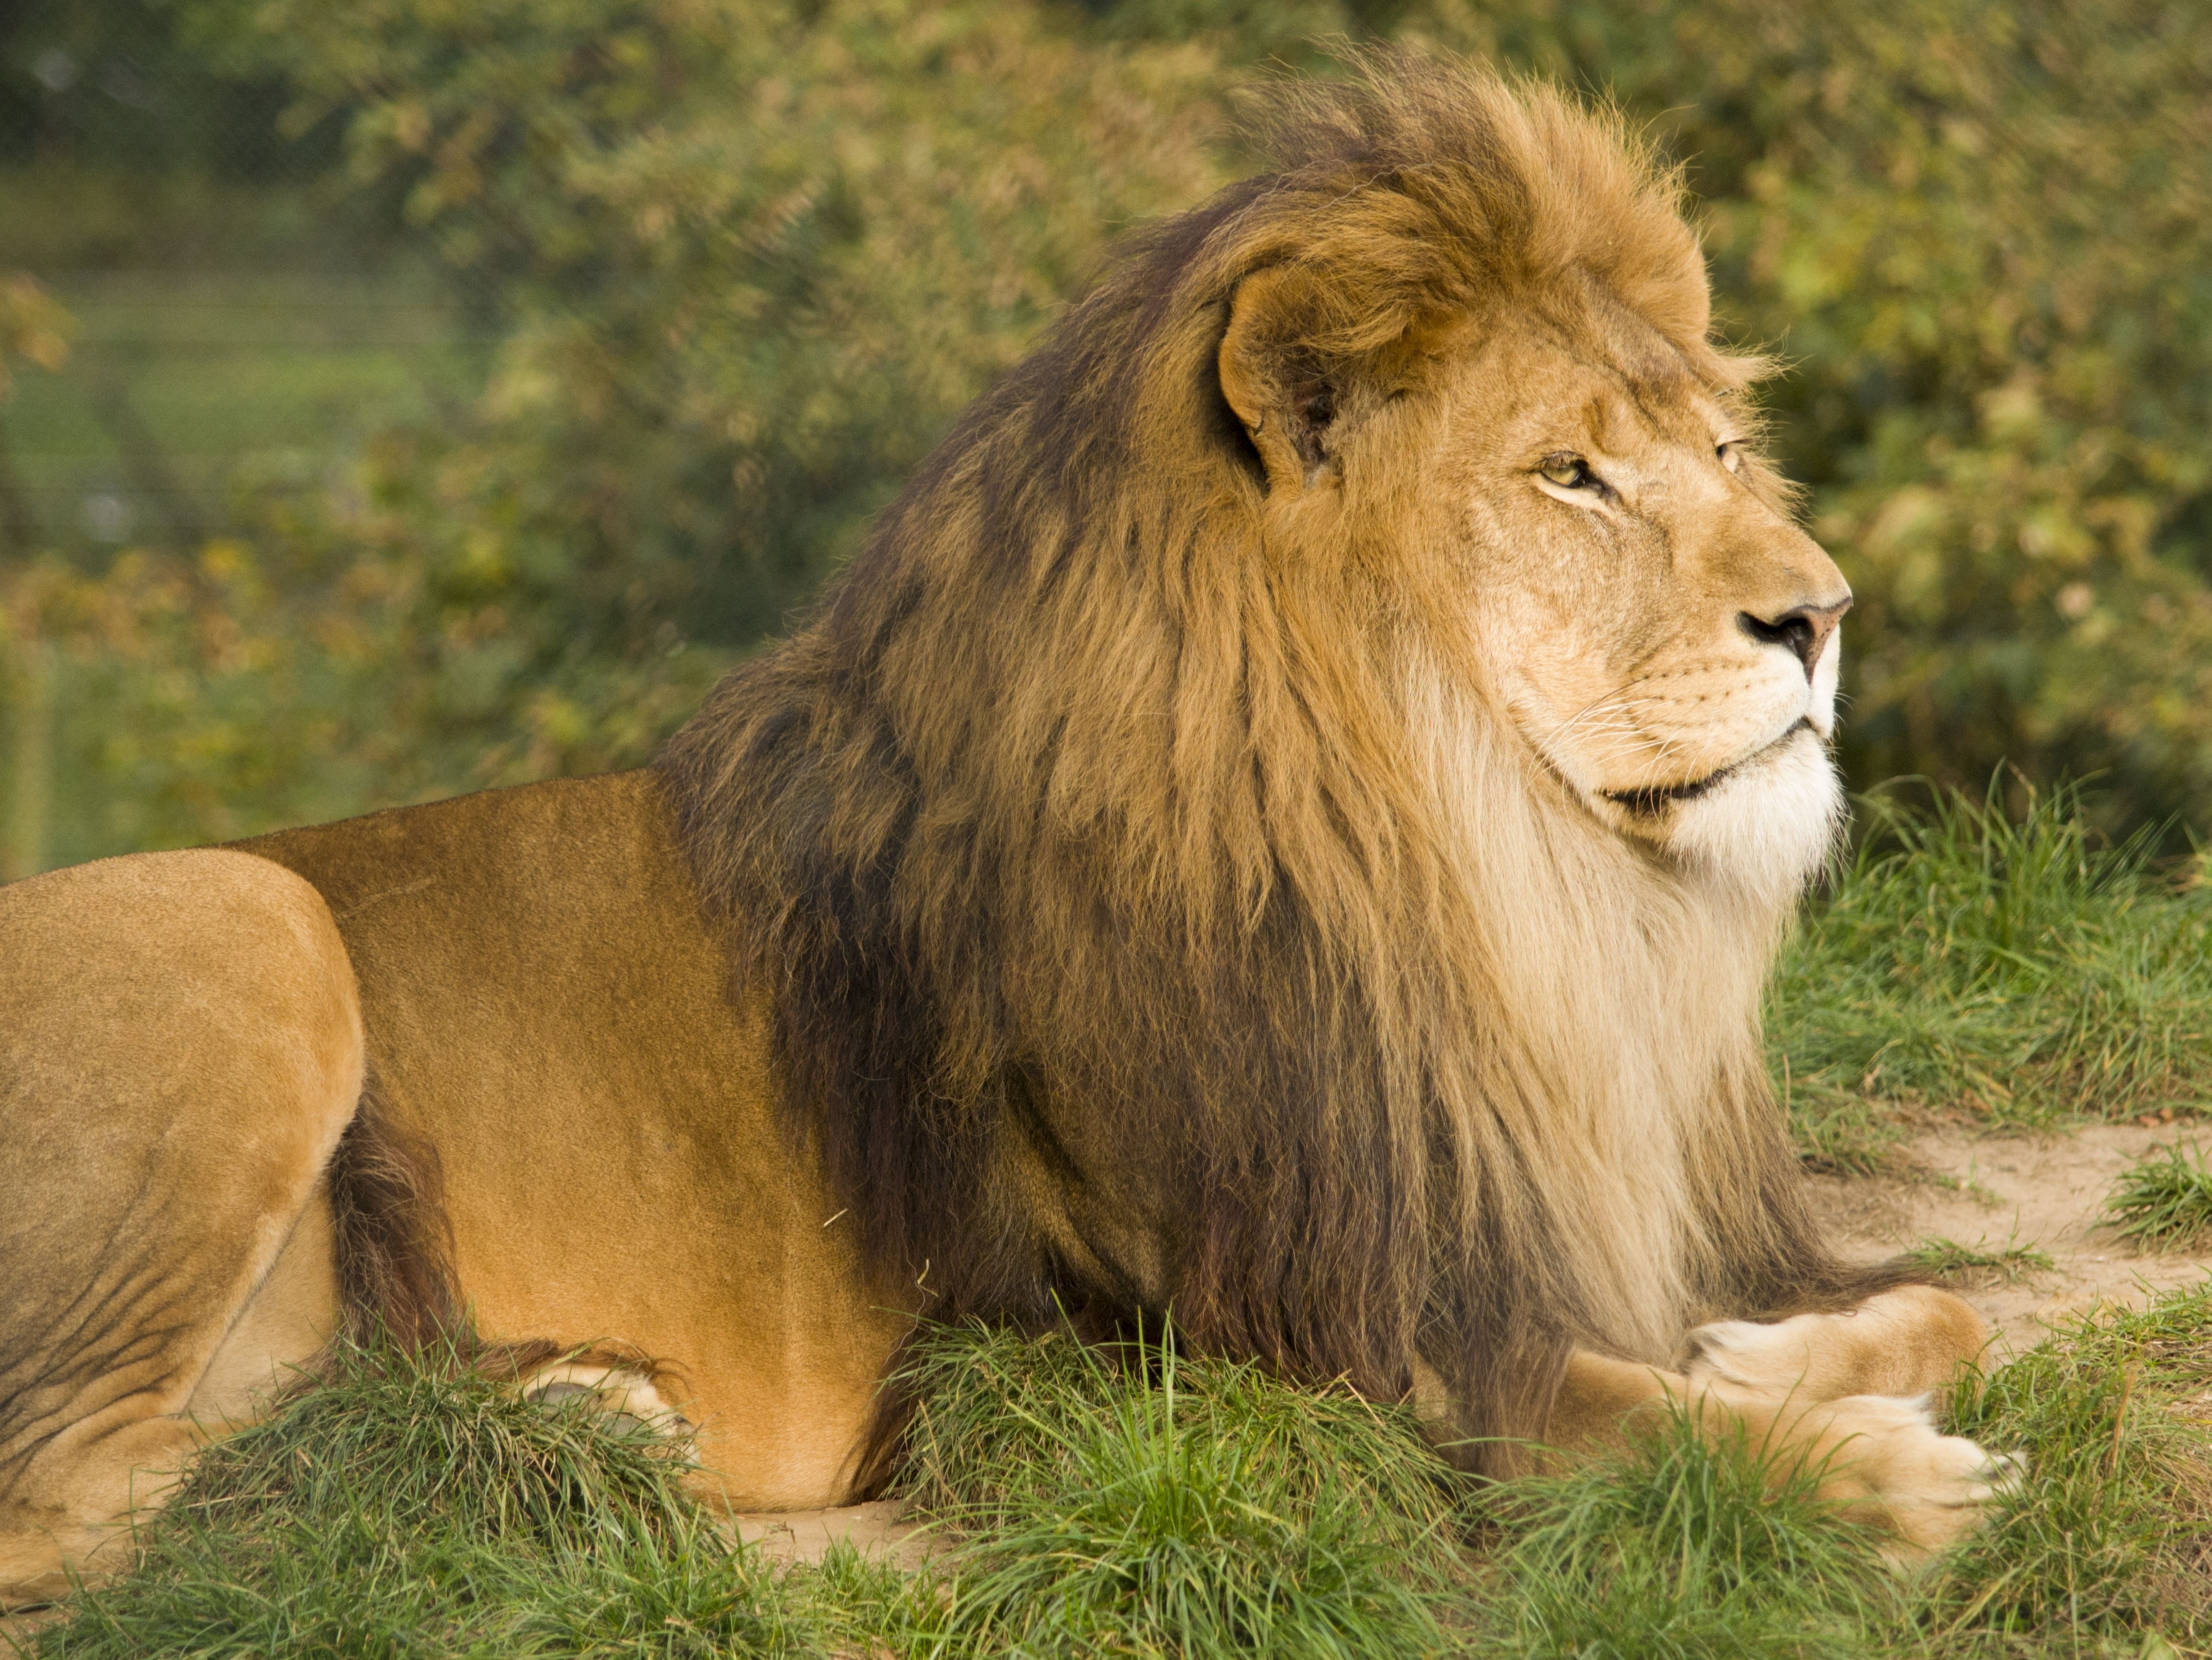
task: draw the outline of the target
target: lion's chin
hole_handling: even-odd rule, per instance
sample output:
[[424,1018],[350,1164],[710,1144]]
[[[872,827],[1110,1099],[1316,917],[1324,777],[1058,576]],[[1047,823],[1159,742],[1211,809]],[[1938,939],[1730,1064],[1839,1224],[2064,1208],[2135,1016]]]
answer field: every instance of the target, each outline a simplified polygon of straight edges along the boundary
[[1659,829],[1663,844],[1684,863],[1766,903],[1784,906],[1794,900],[1831,856],[1844,826],[1844,794],[1825,745],[1810,726],[1800,726],[1781,741],[1730,771],[1694,797],[1671,804]]

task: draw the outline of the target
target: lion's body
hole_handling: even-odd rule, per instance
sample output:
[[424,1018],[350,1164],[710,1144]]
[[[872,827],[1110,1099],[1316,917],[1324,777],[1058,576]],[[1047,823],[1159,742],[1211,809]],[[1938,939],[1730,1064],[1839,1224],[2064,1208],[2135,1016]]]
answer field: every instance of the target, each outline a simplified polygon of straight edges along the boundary
[[[0,1532],[0,1589],[38,1588],[57,1527],[82,1552],[118,1508],[112,1482],[85,1493],[78,1516],[45,1467],[82,1470],[77,1444],[125,1431],[121,1471],[168,1467],[198,1438],[183,1424],[248,1420],[341,1324],[343,1252],[333,1251],[327,1171],[370,1075],[386,1129],[433,1152],[450,1239],[404,1242],[441,1248],[482,1336],[575,1347],[613,1338],[653,1358],[697,1432],[714,1497],[745,1508],[801,1508],[835,1501],[850,1488],[850,1458],[900,1327],[866,1291],[817,1171],[777,1110],[766,1032],[727,995],[726,953],[706,926],[653,774],[635,773],[504,791],[264,839],[248,850],[110,860],[9,890],[0,909],[0,1002],[11,1014],[0,1080],[10,1158],[0,1167],[0,1330],[10,1341],[0,1386],[0,1470],[13,1474],[17,1541]],[[169,1336],[157,1354],[138,1356],[155,1314]],[[9,1462],[36,1447],[46,1462],[24,1478]],[[34,1404],[16,1392],[30,1372],[51,1394]]]
[[[875,1388],[915,1312],[1104,1327],[1171,1310],[1183,1341],[1419,1403],[1468,1464],[1509,1471],[1527,1437],[1603,1438],[1634,1405],[1674,1395],[1806,1450],[1923,1548],[1965,1526],[1997,1469],[1899,1398],[1942,1383],[1979,1340],[1963,1304],[1838,1264],[1814,1232],[1763,1068],[1758,994],[1788,909],[1835,836],[1840,798],[1827,758],[1844,586],[1748,447],[1739,390],[1757,368],[1710,344],[1705,274],[1666,179],[1604,119],[1479,74],[1399,62],[1304,101],[1279,138],[1285,166],[1146,234],[923,466],[808,626],[732,673],[650,771],[468,798],[146,866],[125,860],[0,893],[0,919],[33,958],[191,958],[176,1005],[84,1074],[149,1073],[208,1006],[338,1053],[358,987],[367,1084],[334,1070],[301,1091],[276,1164],[179,1146],[183,1081],[97,1096],[70,1079],[88,1039],[32,968],[1,985],[0,1115],[57,1145],[80,1122],[154,1172],[124,1201],[106,1164],[27,1195],[52,1225],[13,1250],[9,1360],[31,1381],[87,1373],[51,1312],[78,1305],[117,1248],[52,1243],[105,1204],[194,1311],[175,1377],[230,1324],[272,1330],[262,1370],[352,1312],[410,1331],[465,1300],[483,1337],[546,1353],[605,1340],[651,1356],[721,1487],[739,1504],[814,1504],[877,1479],[900,1424]],[[315,941],[267,987],[193,932],[227,904],[289,916]],[[44,1527],[21,1460],[64,1468],[54,1426],[0,1394],[0,1529]],[[263,1318],[239,1278],[295,1219],[304,1245]],[[133,1411],[177,1414],[191,1392],[174,1380]],[[222,1234],[226,1279],[185,1252]],[[212,1168],[263,1198],[205,1198]]]

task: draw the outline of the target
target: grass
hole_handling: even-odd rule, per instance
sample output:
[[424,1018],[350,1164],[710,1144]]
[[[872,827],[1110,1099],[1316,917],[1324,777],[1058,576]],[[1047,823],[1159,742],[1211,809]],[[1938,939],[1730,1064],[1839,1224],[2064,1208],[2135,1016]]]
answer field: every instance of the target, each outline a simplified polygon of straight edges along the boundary
[[2145,1248],[2160,1251],[2188,1249],[2212,1238],[2212,1171],[2202,1150],[2174,1145],[2154,1148],[2119,1177],[2105,1207],[2120,1235]]
[[1949,1427],[1993,1449],[2025,1452],[2028,1471],[1981,1533],[1917,1575],[1897,1575],[1877,1566],[1878,1542],[1816,1498],[1804,1474],[1771,1468],[1750,1447],[1710,1444],[1679,1414],[1611,1461],[1505,1490],[1492,1504],[1507,1513],[1487,1652],[1584,1660],[1706,1657],[2044,1657],[2199,1652],[2212,1636],[2212,1452],[2188,1402],[2212,1377],[2212,1290],[2201,1289],[2074,1323],[1991,1378],[1968,1380],[1950,1403]]
[[1783,1467],[1740,1439],[1709,1439],[1686,1413],[1674,1413],[1617,1456],[1563,1475],[1516,1483],[1482,1499],[1500,1532],[1482,1651],[1517,1657],[1645,1657],[1852,1656],[1866,1653],[1872,1637],[1895,1626],[1903,1601],[1873,1535],[1844,1521],[1814,1494],[1814,1473]]
[[2026,1450],[2031,1475],[1985,1531],[1942,1563],[1921,1593],[1916,1623],[1933,1637],[1965,1648],[2008,1653],[2038,1642],[2054,1653],[2060,1641],[2154,1631],[2195,1649],[2212,1640],[2212,1445],[2203,1432],[2202,1395],[2212,1379],[2212,1287],[2155,1298],[2147,1308],[2082,1318],[1952,1402],[1954,1427],[1993,1448]]
[[1978,1537],[1915,1577],[1887,1567],[1878,1538],[1815,1496],[1810,1478],[1673,1415],[1609,1458],[1564,1473],[1475,1490],[1445,1471],[1407,1413],[1147,1343],[1096,1350],[974,1326],[932,1333],[913,1362],[921,1402],[902,1493],[944,1539],[930,1567],[911,1575],[840,1552],[819,1566],[776,1571],[723,1535],[684,1492],[682,1458],[648,1432],[526,1405],[447,1355],[345,1351],[331,1381],[203,1458],[179,1498],[147,1527],[138,1569],[73,1600],[67,1620],[30,1639],[40,1657],[854,1656],[873,1659],[1053,1655],[1405,1657],[1452,1654],[1510,1660],[2040,1656],[2196,1654],[2212,1640],[2212,1471],[2200,1418],[2212,1374],[2212,1286],[2080,1323],[1950,1403],[1954,1426],[1993,1447],[2027,1451],[2030,1473]]
[[1986,800],[1941,793],[1923,809],[1881,795],[1862,803],[1866,831],[1858,849],[1784,950],[1769,998],[1768,1030],[1772,1069],[1808,1158],[1819,1166],[1862,1172],[1878,1164],[1915,1108],[1962,1109],[1993,1126],[2044,1129],[2083,1117],[2124,1119],[2165,1108],[2191,1113],[2212,1099],[2212,895],[2160,869],[2148,835],[2108,845],[2081,818],[2078,794],[2066,788],[2032,796],[2024,815],[2008,816],[1994,787]]
[[339,1349],[330,1377],[270,1420],[204,1454],[178,1497],[144,1530],[142,1564],[119,1584],[79,1593],[68,1621],[32,1639],[33,1654],[76,1657],[499,1656],[692,1657],[826,1653],[854,1620],[890,1633],[936,1617],[924,1588],[845,1554],[806,1574],[778,1578],[753,1554],[732,1550],[680,1486],[686,1465],[662,1438],[573,1408],[546,1412],[466,1368],[457,1354]]
[[2011,1243],[1996,1250],[1966,1246],[1946,1237],[1925,1238],[1902,1255],[1920,1274],[1954,1285],[1987,1284],[2000,1281],[2009,1284],[2038,1273],[2049,1272],[2057,1266],[2052,1256],[2039,1249]]
[[1437,1612],[1443,1594],[1462,1574],[1448,1474],[1404,1408],[1373,1405],[1345,1390],[1289,1389],[1254,1365],[1183,1358],[1170,1345],[1126,1344],[1099,1351],[1057,1336],[1036,1343],[980,1327],[946,1334],[923,1350],[911,1376],[922,1397],[903,1489],[910,1505],[952,1535],[946,1633],[962,1649],[1037,1656],[1153,1652],[1164,1645],[1194,1654],[1262,1654],[1298,1660],[1433,1652],[1445,1642]]

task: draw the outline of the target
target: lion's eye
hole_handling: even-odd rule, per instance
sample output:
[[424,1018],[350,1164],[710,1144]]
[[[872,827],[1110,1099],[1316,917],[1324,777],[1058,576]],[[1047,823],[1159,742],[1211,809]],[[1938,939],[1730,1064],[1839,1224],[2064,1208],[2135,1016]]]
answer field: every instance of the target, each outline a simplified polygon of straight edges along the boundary
[[1561,453],[1547,457],[1539,464],[1538,471],[1544,479],[1558,487],[1577,489],[1590,488],[1598,484],[1599,481],[1583,458],[1571,453]]

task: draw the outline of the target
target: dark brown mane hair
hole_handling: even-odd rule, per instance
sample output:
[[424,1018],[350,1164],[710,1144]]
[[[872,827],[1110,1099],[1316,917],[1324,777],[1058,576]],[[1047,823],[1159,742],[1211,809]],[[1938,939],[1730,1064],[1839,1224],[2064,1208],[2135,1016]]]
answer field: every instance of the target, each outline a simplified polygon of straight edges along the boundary
[[[1303,307],[1271,347],[1310,389],[1314,465],[1328,464],[1332,429],[1385,398],[1373,368],[1431,327],[1564,283],[1596,283],[1660,331],[1707,385],[1732,390],[1749,370],[1708,343],[1707,285],[1671,179],[1610,118],[1477,69],[1394,55],[1358,58],[1350,79],[1278,88],[1265,127],[1276,168],[1129,239],[1091,292],[967,416],[914,477],[806,627],[729,675],[659,762],[708,903],[726,922],[744,993],[769,1000],[795,1133],[818,1152],[885,1292],[939,1316],[1049,1320],[1056,1299],[1102,1317],[1169,1309],[1183,1341],[1397,1399],[1425,1362],[1445,1379],[1469,1435],[1537,1431],[1570,1341],[1637,1353],[1653,1341],[1607,1302],[1601,1258],[1578,1234],[1543,1114],[1578,1085],[1516,1026],[1516,987],[1409,745],[1395,636],[1424,607],[1396,556],[1387,502],[1304,547],[1267,532],[1265,479],[1252,443],[1224,402],[1217,362],[1238,283],[1270,267],[1297,273]],[[1681,1109],[1694,1193],[1648,1202],[1685,1206],[1668,1308],[1644,1323],[1835,1298],[1847,1287],[1803,1217],[1749,1012],[1732,1008],[1708,1086]]]

